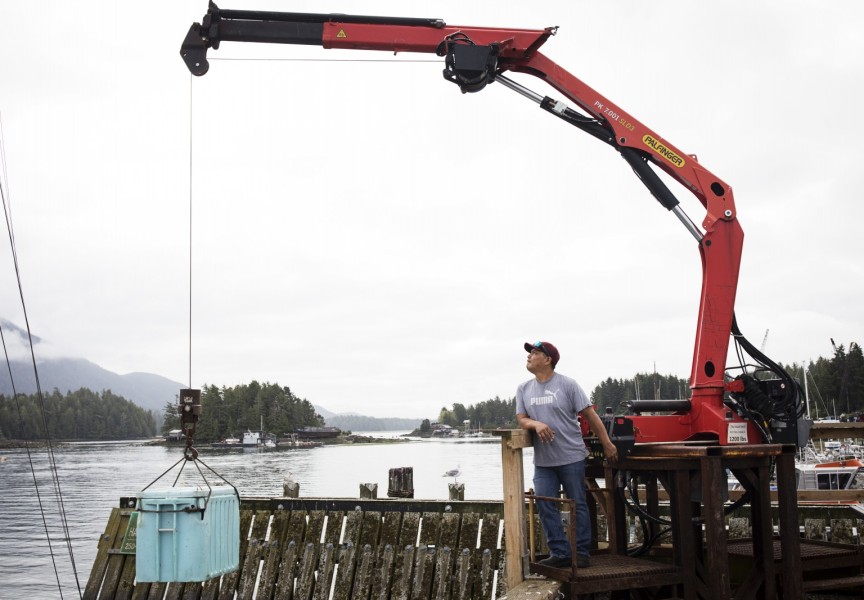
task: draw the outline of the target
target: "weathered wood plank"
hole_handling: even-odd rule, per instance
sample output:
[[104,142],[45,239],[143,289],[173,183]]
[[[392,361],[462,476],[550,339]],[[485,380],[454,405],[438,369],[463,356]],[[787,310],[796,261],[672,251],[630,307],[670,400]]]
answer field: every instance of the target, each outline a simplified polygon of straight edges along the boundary
[[393,573],[394,569],[395,551],[392,545],[388,544],[379,547],[376,556],[371,593],[371,600],[388,600],[390,590],[392,583]]
[[263,539],[252,538],[249,542],[245,558],[241,564],[240,576],[237,588],[237,600],[252,600],[255,590],[255,586],[258,575],[264,542]]
[[271,512],[266,510],[258,510],[254,512],[253,519],[249,536],[250,540],[258,540],[259,542],[265,540],[269,526],[271,516]]
[[183,583],[168,583],[167,591],[165,595],[164,600],[181,600],[183,589]]
[[274,587],[273,600],[292,600],[294,593],[294,582],[297,570],[297,562],[298,546],[294,541],[290,541],[287,545],[279,567],[277,578]]
[[327,519],[325,525],[323,543],[338,546],[343,526],[344,517],[345,513],[342,511],[332,511],[327,514]]
[[[148,598],[151,585],[150,583],[141,582],[136,584],[132,595],[130,600],[147,600]],[[211,599],[203,598],[202,596],[202,600],[209,600]]]
[[[470,599],[475,584],[475,580],[479,569],[481,557],[481,550],[477,548],[481,524],[481,516],[477,513],[467,513],[462,515],[459,536],[454,552],[459,552],[455,569],[457,580],[454,580],[454,586],[458,586],[458,596]],[[487,533],[487,539],[493,539],[492,535]],[[467,561],[466,565],[461,564]],[[495,539],[497,543],[497,535]]]
[[480,515],[477,513],[467,513],[462,515],[458,538],[455,547],[461,549],[465,548],[474,549],[477,547],[478,536],[480,527]]
[[456,548],[458,543],[461,520],[461,515],[457,513],[446,513],[440,516],[439,528],[438,547],[447,547],[452,549]]
[[[120,583],[123,573],[123,567],[126,561],[127,555],[119,554],[108,554],[107,565],[101,591],[99,594],[99,598],[114,598]],[[129,511],[123,511],[120,515],[117,534],[113,538],[112,549],[118,549],[122,543],[122,539],[129,521],[130,515]]]
[[169,584],[162,582],[157,582],[151,584],[148,596],[148,600],[163,600]]
[[390,544],[397,548],[400,544],[400,529],[402,525],[402,512],[393,511],[393,512],[378,513],[382,515],[382,520],[379,538],[379,544]]
[[[240,535],[239,558],[239,564],[241,568],[245,561],[246,553],[249,543],[248,536],[254,513],[250,510],[240,510]],[[240,578],[240,570],[223,575],[218,597],[219,600],[232,600]]]
[[375,548],[378,546],[381,527],[381,512],[372,511],[364,513],[360,543],[364,545],[368,544]]
[[268,539],[262,546],[262,558],[263,562],[257,595],[258,598],[270,599],[275,593],[275,585],[278,577],[283,550],[287,546],[284,542],[285,535],[289,525],[290,513],[283,510],[275,511],[270,524]]
[[472,565],[473,569],[472,598],[490,598],[494,577],[494,573],[500,557],[503,553],[497,548],[501,517],[494,513],[484,513],[480,528],[479,548],[472,552]]
[[410,596],[411,600],[428,600],[430,597],[430,593],[434,571],[435,549],[421,544],[417,550],[414,565],[413,587],[410,591]]
[[310,511],[308,515],[306,531],[303,541],[305,544],[311,543],[317,545],[322,541],[322,533],[325,523],[326,512],[322,510],[317,510],[315,511]]
[[335,548],[332,543],[327,543],[319,550],[318,573],[313,594],[313,600],[328,600],[332,585],[335,568],[335,559],[334,561]]
[[367,544],[363,546],[357,559],[357,566],[354,576],[354,582],[351,595],[352,600],[367,600],[371,584],[374,559],[374,555],[371,546]]
[[314,589],[315,579],[314,574],[317,563],[317,557],[316,544],[310,543],[306,544],[299,562],[295,592],[295,600],[310,600]]
[[420,514],[415,512],[405,512],[402,519],[402,524],[397,545],[400,546],[404,546],[408,545],[415,546],[417,545],[417,538],[420,526]]
[[332,600],[348,600],[351,596],[351,592],[354,579],[354,574],[356,563],[357,547],[353,542],[348,542],[340,547],[338,554],[338,569],[334,587]]
[[136,572],[136,557],[133,555],[127,555],[123,565],[121,575],[114,595],[112,600],[130,600],[134,591],[134,584]]
[[278,544],[281,547],[286,547],[285,537],[290,523],[291,511],[278,510],[273,513],[273,518],[271,522],[270,531],[268,538],[269,542]]
[[420,536],[420,544],[428,546],[437,546],[438,544],[440,525],[442,518],[441,513],[424,512],[422,515],[422,522]]
[[[487,599],[492,597],[492,593],[494,581],[494,571],[497,566],[497,562],[491,550],[483,549],[482,554],[479,572],[475,582],[475,587],[473,593],[473,597]],[[477,588],[476,582],[479,582],[479,591]]]
[[[120,525],[121,515],[121,508],[112,508],[105,530],[98,540],[96,557],[92,566],[90,575],[83,594],[84,600],[96,600],[107,568],[108,556],[108,550],[114,548]],[[120,542],[122,542],[122,534],[120,534]],[[115,546],[119,548],[119,543]]]
[[282,555],[281,548],[278,541],[272,540],[262,543],[262,562],[261,573],[258,586],[257,598],[271,598],[273,594]]
[[466,547],[461,550],[455,558],[453,585],[450,598],[453,600],[469,600],[472,596],[474,574],[474,570],[472,566],[473,558],[473,553],[477,549],[470,549]]
[[289,542],[294,542],[298,547],[302,547],[305,539],[308,513],[305,511],[291,511],[288,527],[283,540],[286,546]]
[[200,597],[202,589],[202,584],[199,582],[190,582],[184,586],[182,595],[180,600],[200,600]]
[[404,546],[396,556],[395,561],[392,587],[391,592],[391,600],[408,600],[413,579],[413,568],[415,556],[415,548],[413,544],[409,544]]
[[436,549],[436,556],[434,576],[431,591],[433,600],[449,600],[450,596],[452,580],[453,553],[450,547],[444,546]]
[[221,583],[223,577],[215,577],[203,583],[200,600],[216,600],[218,596]]
[[498,546],[498,540],[500,528],[500,523],[501,519],[500,515],[493,513],[484,513],[481,527],[479,543],[479,548],[483,549],[488,548],[495,554]]
[[344,528],[344,533],[342,537],[342,544],[350,544],[357,546],[360,542],[360,537],[364,519],[364,513],[361,511],[347,511]]

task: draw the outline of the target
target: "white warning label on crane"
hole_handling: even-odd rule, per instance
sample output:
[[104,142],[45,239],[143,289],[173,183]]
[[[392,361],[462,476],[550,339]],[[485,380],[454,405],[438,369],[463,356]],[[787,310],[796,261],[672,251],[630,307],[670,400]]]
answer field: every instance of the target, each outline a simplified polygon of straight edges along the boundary
[[748,443],[747,423],[729,423],[727,431],[727,444],[744,444]]

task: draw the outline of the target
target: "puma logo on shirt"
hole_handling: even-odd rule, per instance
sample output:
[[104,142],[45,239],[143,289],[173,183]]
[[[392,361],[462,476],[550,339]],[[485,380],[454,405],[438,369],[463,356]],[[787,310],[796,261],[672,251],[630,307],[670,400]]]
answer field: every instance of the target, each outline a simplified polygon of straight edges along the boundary
[[545,405],[554,403],[557,399],[557,394],[560,388],[555,390],[544,389],[544,396],[532,397],[529,401],[530,405]]

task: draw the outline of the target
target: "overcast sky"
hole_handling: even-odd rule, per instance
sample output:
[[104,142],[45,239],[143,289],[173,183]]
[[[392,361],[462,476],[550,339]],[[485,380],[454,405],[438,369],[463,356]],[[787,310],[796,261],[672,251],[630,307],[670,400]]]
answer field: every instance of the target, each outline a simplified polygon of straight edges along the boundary
[[[541,339],[555,342],[563,355],[558,368],[590,390],[604,379],[654,371],[689,377],[701,280],[698,246],[675,218],[655,202],[614,150],[556,119],[498,83],[466,96],[441,77],[442,61],[433,55],[375,53],[229,43],[210,53],[210,73],[193,79],[178,53],[190,24],[206,14],[206,0],[156,0],[146,2],[0,2],[0,113],[4,153],[3,192],[11,212],[24,297],[32,331],[43,339],[36,356],[81,356],[117,373],[153,372],[196,387],[270,381],[330,410],[380,416],[435,417],[442,406],[510,396],[528,376],[522,342]],[[746,336],[772,358],[789,364],[832,355],[831,338],[844,346],[864,340],[864,255],[862,247],[864,136],[864,4],[856,0],[686,3],[542,1],[402,2],[222,0],[221,8],[442,18],[447,24],[541,29],[561,26],[541,51],[732,185],[745,240],[735,313]],[[6,232],[0,254],[0,317],[25,325]],[[704,208],[678,185],[673,189],[693,222],[702,223]],[[541,94],[562,97],[533,78],[511,77]]]

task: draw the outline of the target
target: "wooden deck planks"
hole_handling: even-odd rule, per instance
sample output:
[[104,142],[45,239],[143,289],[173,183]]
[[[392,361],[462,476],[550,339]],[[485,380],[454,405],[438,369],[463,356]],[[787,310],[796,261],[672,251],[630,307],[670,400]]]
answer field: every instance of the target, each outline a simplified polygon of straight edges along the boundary
[[240,510],[240,567],[238,571],[200,583],[142,583],[134,585],[135,557],[111,551],[120,546],[131,511],[114,509],[99,542],[99,547],[84,597],[90,600],[237,600],[328,600],[332,589],[333,600],[466,600],[490,596],[494,573],[500,554],[496,547],[500,518],[498,514],[449,512],[449,506],[441,512],[334,510],[283,510],[281,505],[275,510]]

